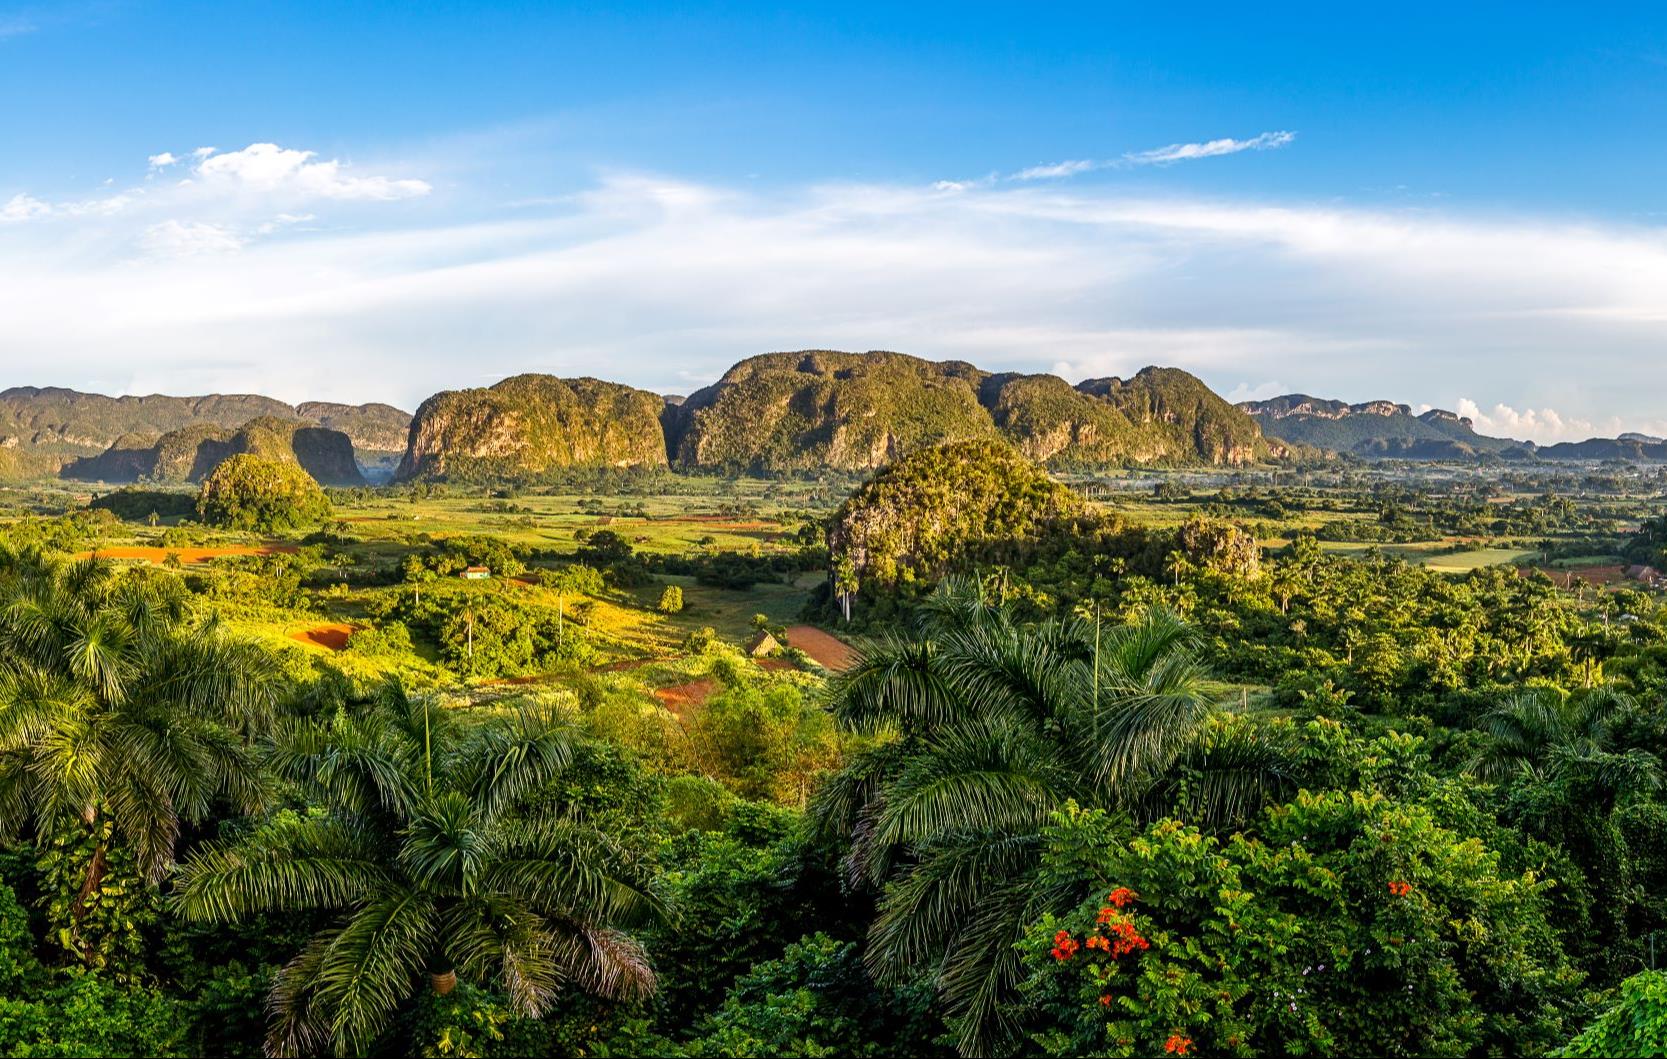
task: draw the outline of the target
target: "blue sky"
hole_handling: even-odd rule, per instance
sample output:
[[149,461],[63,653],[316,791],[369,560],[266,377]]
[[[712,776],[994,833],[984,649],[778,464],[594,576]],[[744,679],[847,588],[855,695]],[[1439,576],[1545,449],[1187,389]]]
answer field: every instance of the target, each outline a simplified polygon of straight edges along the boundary
[[689,390],[743,355],[786,347],[885,348],[1080,378],[1172,362],[1241,397],[1290,390],[1460,408],[1491,429],[1546,440],[1625,427],[1667,432],[1667,16],[1648,5],[1404,5],[1351,13],[1334,5],[890,5],[222,4],[122,2],[17,5],[0,2],[0,236],[0,381],[133,391],[261,390],[290,398],[419,400],[428,393],[527,370],[598,374],[663,390]]

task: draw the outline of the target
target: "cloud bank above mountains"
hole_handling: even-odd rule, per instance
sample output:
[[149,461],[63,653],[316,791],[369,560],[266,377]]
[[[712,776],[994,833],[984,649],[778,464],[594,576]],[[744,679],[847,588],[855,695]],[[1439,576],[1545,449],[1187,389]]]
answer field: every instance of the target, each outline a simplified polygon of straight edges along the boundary
[[[632,171],[608,171],[532,205],[437,176],[443,165],[335,160],[305,149],[260,142],[233,151],[177,145],[136,161],[134,179],[80,194],[11,187],[0,193],[0,352],[11,383],[51,383],[119,391],[257,390],[288,398],[414,401],[430,392],[529,370],[595,374],[669,391],[704,384],[740,355],[790,347],[891,348],[999,369],[1055,370],[1070,377],[1130,373],[1151,362],[1187,367],[1224,392],[1262,394],[1279,379],[1316,396],[1434,403],[1473,415],[1481,429],[1547,442],[1618,429],[1664,432],[1658,398],[1667,385],[1667,236],[1657,227],[1188,196],[1125,180],[1064,181],[1070,175],[930,185],[836,183],[763,191]],[[1179,161],[1283,146],[1221,139],[1163,148]]]

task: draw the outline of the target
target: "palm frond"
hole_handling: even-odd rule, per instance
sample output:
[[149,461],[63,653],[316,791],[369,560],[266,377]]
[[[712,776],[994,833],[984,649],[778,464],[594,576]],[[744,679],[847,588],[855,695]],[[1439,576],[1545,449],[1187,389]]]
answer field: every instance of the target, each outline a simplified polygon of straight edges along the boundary
[[514,715],[509,723],[483,727],[463,750],[455,767],[471,793],[471,797],[487,818],[493,818],[547,784],[563,772],[572,761],[574,734],[572,726],[545,712],[525,708]]
[[960,716],[962,702],[939,668],[937,645],[931,641],[914,641],[890,637],[862,645],[855,663],[830,679],[825,695],[837,720],[851,730],[867,733],[883,732],[889,729],[926,730]]
[[171,903],[178,914],[194,921],[237,921],[261,911],[340,907],[358,902],[392,884],[387,853],[375,832],[364,824],[335,817],[282,817],[270,821],[241,842],[206,845],[178,868]]
[[317,1001],[330,1015],[330,1036],[342,1052],[362,1054],[386,1026],[401,1002],[410,996],[432,950],[440,917],[429,899],[416,891],[401,890],[388,893],[355,910],[331,939],[316,967],[315,988]]

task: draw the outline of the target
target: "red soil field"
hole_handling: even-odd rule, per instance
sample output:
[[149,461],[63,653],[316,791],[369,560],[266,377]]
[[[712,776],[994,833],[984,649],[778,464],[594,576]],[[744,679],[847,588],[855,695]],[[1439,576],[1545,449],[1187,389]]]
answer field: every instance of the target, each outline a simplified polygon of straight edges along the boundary
[[172,548],[152,546],[128,546],[99,548],[92,551],[78,553],[73,557],[80,559],[96,556],[101,558],[139,560],[160,564],[170,555],[177,555],[182,563],[202,563],[218,557],[266,555],[281,553],[295,553],[298,549],[293,545],[260,545],[255,546],[197,547]]
[[1599,587],[1616,584],[1626,580],[1626,568],[1618,565],[1584,567],[1565,570],[1539,567],[1525,568],[1518,568],[1520,576],[1530,576],[1536,573],[1542,573],[1549,577],[1555,585],[1565,588],[1572,587],[1576,581]]
[[291,639],[336,651],[340,651],[346,647],[349,639],[355,630],[354,626],[344,623],[327,623],[290,633]]
[[682,684],[653,689],[653,693],[671,713],[679,716],[690,707],[702,704],[717,690],[718,685],[715,679],[709,677]]
[[832,672],[849,667],[855,659],[856,653],[852,647],[827,632],[810,625],[793,625],[786,630],[788,645],[803,651],[820,665]]

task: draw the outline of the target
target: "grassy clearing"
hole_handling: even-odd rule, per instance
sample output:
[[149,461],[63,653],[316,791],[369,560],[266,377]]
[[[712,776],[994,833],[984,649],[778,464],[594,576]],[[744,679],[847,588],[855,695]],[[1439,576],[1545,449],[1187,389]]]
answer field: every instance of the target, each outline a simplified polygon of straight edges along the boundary
[[1463,573],[1493,565],[1514,564],[1519,560],[1533,557],[1541,553],[1536,549],[1497,547],[1493,548],[1431,556],[1423,564],[1434,570],[1450,573]]

